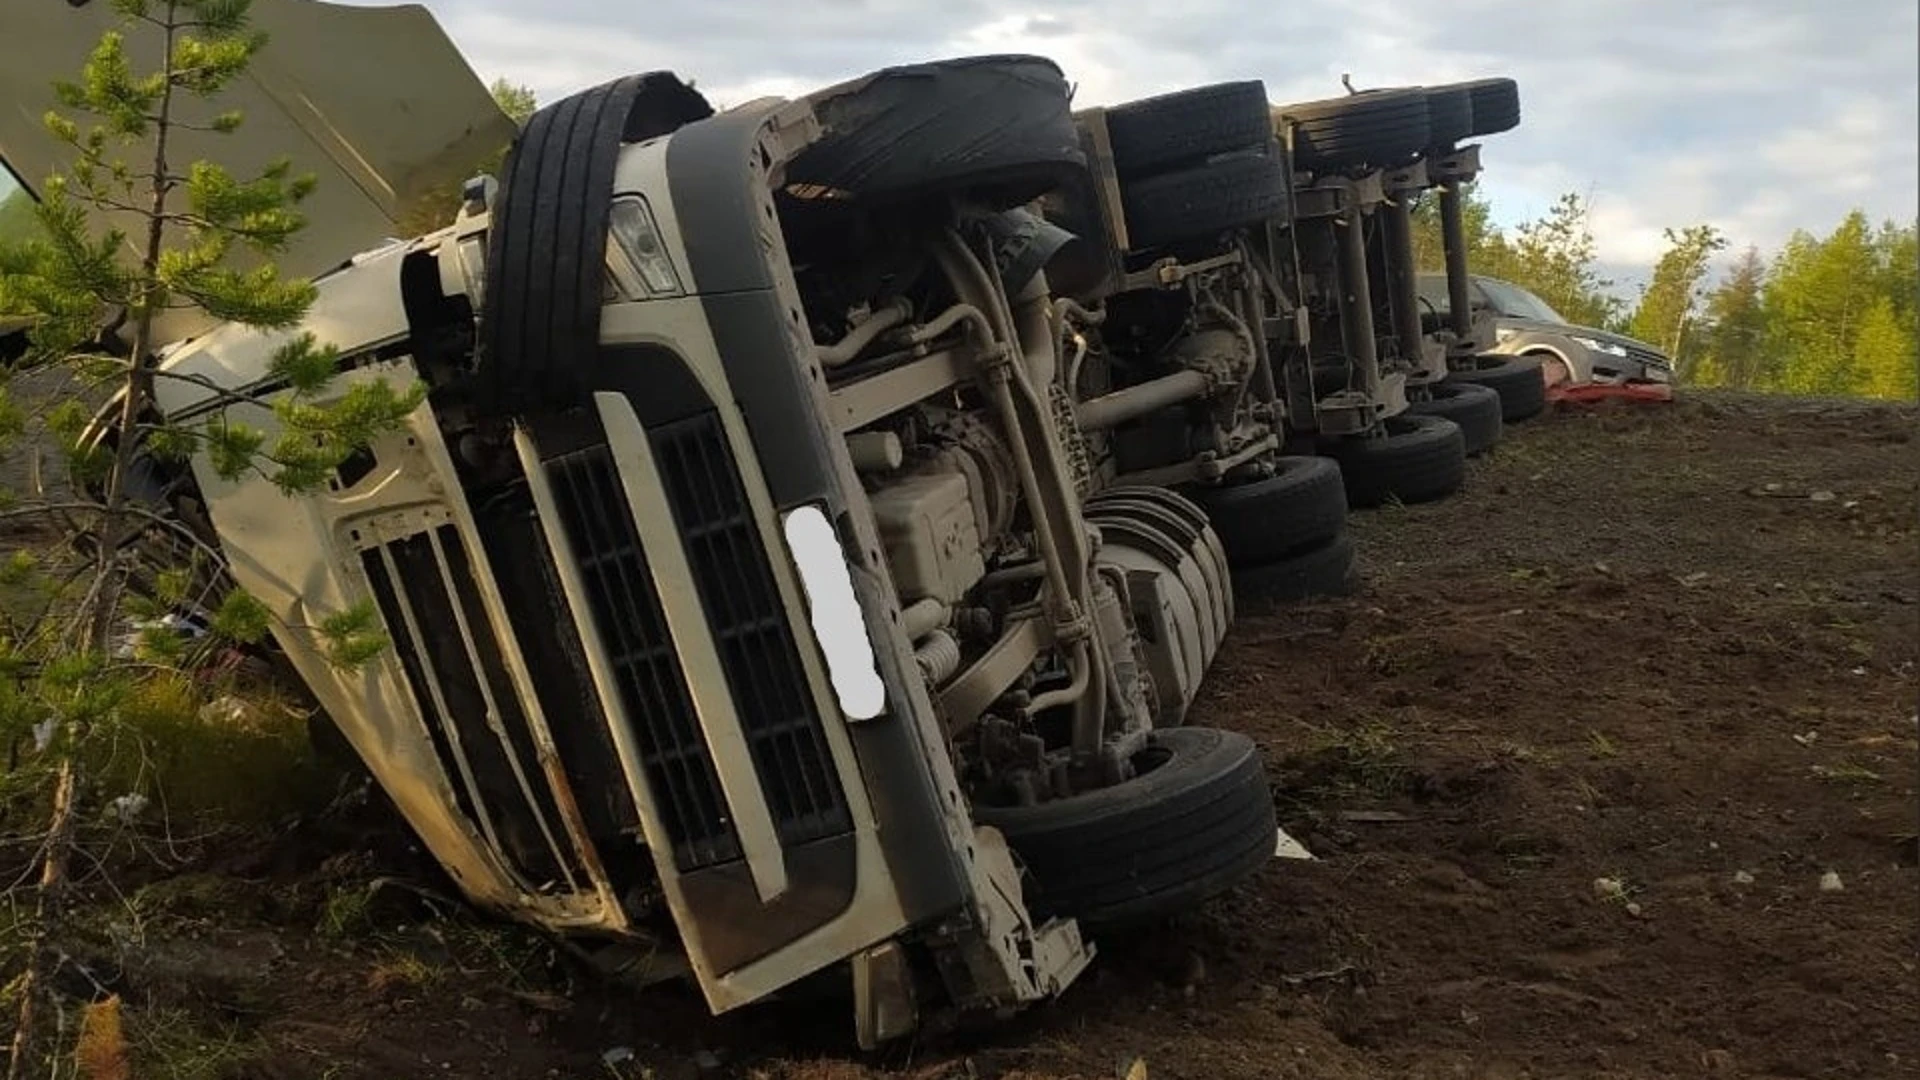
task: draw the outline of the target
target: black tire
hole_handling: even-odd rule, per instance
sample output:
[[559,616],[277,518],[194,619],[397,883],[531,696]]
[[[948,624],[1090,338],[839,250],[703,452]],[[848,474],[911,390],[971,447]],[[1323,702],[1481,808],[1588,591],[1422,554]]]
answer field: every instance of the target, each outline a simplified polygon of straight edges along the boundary
[[1544,412],[1547,402],[1547,388],[1540,358],[1531,356],[1480,355],[1472,358],[1469,365],[1451,372],[1447,381],[1483,385],[1493,390],[1501,397],[1502,419],[1507,423],[1519,423]]
[[1343,531],[1317,547],[1261,566],[1236,568],[1233,579],[1236,602],[1245,605],[1289,603],[1316,598],[1352,595],[1359,585],[1354,543],[1350,535]]
[[1499,394],[1492,388],[1471,382],[1457,382],[1450,379],[1430,386],[1428,400],[1410,403],[1408,411],[1418,415],[1442,417],[1451,420],[1461,428],[1467,455],[1471,457],[1480,455],[1493,447],[1503,435],[1503,403]]
[[901,201],[934,193],[963,191],[998,210],[1025,204],[1086,168],[1086,159],[1069,106],[1069,87],[1059,67],[1041,56],[995,55],[892,67],[812,95],[810,100],[823,126],[823,137],[792,160],[787,169],[787,184],[815,186],[873,201]]
[[1343,531],[1348,511],[1345,490],[1337,463],[1325,457],[1284,456],[1277,459],[1275,475],[1251,482],[1219,487],[1195,489],[1188,494],[1206,511],[1233,567],[1259,566],[1326,542]]
[[1139,249],[1207,238],[1227,231],[1290,215],[1291,180],[1280,160],[1264,153],[1220,160],[1207,165],[1136,180],[1122,187],[1122,199],[1131,247]]
[[1427,89],[1431,147],[1446,147],[1470,138],[1475,134],[1472,92],[1460,86],[1444,86]]
[[1215,84],[1139,100],[1108,109],[1106,119],[1115,171],[1124,180],[1201,162],[1209,156],[1264,145],[1271,136],[1270,108],[1264,84],[1258,80]]
[[1349,504],[1356,507],[1375,507],[1392,500],[1409,505],[1443,498],[1457,491],[1464,483],[1466,455],[1464,436],[1458,424],[1443,418],[1405,413],[1383,420],[1381,434],[1326,439],[1321,450],[1339,462],[1346,482]]
[[1517,127],[1521,119],[1520,103],[1516,81],[1510,78],[1496,77],[1446,85],[1443,89],[1462,89],[1468,92],[1472,100],[1473,123],[1470,136],[1479,137],[1501,133]]
[[1433,142],[1426,90],[1373,91],[1340,98],[1275,107],[1273,114],[1278,121],[1293,126],[1293,157],[1297,166],[1314,171],[1335,170],[1359,166],[1386,168],[1403,164],[1430,147]]
[[625,77],[562,99],[534,113],[514,142],[492,211],[477,355],[479,408],[489,415],[513,415],[579,401],[598,349],[606,243],[615,166],[623,143],[661,135],[713,113],[705,99],[669,73],[653,73]]
[[1093,932],[1182,914],[1241,883],[1273,857],[1277,826],[1270,791],[1257,747],[1246,735],[1207,728],[1185,727],[1153,731],[1144,754],[1159,758],[1158,766],[1116,786],[1029,807],[978,807],[975,820],[999,828],[1027,869],[1025,899],[1037,917],[1069,916]]

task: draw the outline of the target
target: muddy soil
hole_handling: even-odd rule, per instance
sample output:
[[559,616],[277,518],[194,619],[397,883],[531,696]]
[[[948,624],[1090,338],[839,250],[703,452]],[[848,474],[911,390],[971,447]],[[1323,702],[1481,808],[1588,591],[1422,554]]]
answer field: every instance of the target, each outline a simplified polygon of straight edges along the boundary
[[880,1058],[855,1055],[841,1007],[794,1000],[710,1020],[687,989],[626,993],[584,981],[537,942],[457,915],[394,930],[421,901],[344,913],[376,933],[322,934],[358,864],[338,836],[295,838],[210,868],[213,898],[159,901],[163,963],[125,974],[130,1003],[164,1008],[237,1047],[229,1076],[368,1078],[443,1077],[1088,1078],[1120,1077],[1138,1059],[1153,1078],[1888,1077],[1920,1075],[1916,675],[1920,651],[1920,417],[1913,408],[1698,394],[1673,405],[1564,411],[1515,428],[1454,500],[1354,516],[1367,585],[1357,597],[1250,615],[1237,629],[1192,717],[1254,734],[1267,754],[1283,823],[1318,859],[1275,862],[1246,887],[1154,934],[1104,943],[1095,968],[1060,1002],[996,1027],[930,1035]]

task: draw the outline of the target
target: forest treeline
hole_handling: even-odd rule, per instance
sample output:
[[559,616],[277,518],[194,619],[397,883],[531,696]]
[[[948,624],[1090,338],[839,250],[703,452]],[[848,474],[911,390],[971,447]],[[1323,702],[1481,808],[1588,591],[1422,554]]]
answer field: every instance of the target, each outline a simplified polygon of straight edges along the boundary
[[[1535,293],[1572,322],[1624,332],[1674,355],[1681,383],[1800,394],[1862,396],[1894,400],[1920,399],[1920,247],[1915,223],[1875,222],[1855,208],[1827,235],[1798,230],[1774,253],[1748,247],[1727,264],[1720,258],[1729,241],[1716,227],[1704,224],[1666,230],[1666,247],[1634,300],[1623,299],[1597,263],[1587,203],[1576,194],[1563,195],[1543,216],[1509,231],[1492,225],[1490,202],[1469,187],[1462,202],[1471,271],[1515,282]],[[1416,254],[1424,270],[1443,267],[1437,197],[1428,197],[1417,206]]]

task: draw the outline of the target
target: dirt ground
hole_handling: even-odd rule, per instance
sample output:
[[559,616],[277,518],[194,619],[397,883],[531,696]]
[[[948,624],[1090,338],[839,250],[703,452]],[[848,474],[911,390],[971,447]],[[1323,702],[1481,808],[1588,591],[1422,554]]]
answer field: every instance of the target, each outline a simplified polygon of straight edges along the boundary
[[125,976],[129,1004],[173,1010],[219,1067],[195,1074],[276,1077],[745,1077],[793,1080],[1086,1080],[1122,1076],[1137,1058],[1153,1078],[1920,1077],[1916,665],[1920,655],[1920,416],[1914,408],[1697,394],[1671,406],[1580,410],[1517,426],[1454,500],[1355,515],[1366,585],[1358,597],[1246,617],[1217,665],[1194,719],[1254,734],[1267,754],[1284,825],[1319,858],[1275,862],[1248,886],[1160,933],[1104,943],[1096,965],[1062,1001],[998,1026],[930,1036],[876,1059],[850,1053],[850,1019],[838,1006],[787,1001],[712,1020],[685,988],[628,993],[581,981],[536,940],[457,917],[388,930],[408,907],[342,905],[376,855],[332,850],[346,834],[314,833],[215,861],[147,905],[154,962]]

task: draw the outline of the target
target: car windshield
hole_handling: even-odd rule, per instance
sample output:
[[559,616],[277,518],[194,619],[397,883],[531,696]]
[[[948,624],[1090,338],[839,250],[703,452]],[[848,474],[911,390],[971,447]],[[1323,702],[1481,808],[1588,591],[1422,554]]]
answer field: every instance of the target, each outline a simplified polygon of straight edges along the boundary
[[1541,299],[1525,289],[1497,279],[1483,278],[1476,279],[1482,291],[1491,299],[1498,313],[1508,316],[1566,325],[1567,320]]

